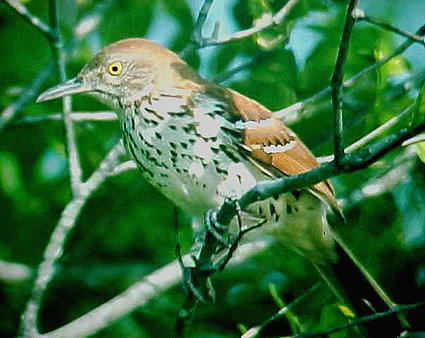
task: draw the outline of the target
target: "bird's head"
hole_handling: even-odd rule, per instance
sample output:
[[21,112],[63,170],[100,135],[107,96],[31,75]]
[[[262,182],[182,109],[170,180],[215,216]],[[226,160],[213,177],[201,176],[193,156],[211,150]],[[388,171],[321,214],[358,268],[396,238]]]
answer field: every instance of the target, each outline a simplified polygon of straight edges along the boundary
[[157,91],[165,90],[172,87],[176,87],[181,79],[180,68],[188,68],[184,61],[171,51],[149,40],[135,38],[118,41],[104,48],[87,63],[76,77],[47,90],[38,97],[37,102],[41,102],[79,93],[87,93],[98,97],[106,103],[116,107],[118,103],[125,105],[152,95]]

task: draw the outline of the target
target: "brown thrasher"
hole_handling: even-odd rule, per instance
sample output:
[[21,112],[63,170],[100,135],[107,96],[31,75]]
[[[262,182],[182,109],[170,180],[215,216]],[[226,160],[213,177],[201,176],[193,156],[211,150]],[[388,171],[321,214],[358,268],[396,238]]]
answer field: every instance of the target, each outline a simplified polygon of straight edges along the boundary
[[[79,93],[88,93],[97,97],[117,110],[121,125],[124,142],[129,153],[136,162],[147,180],[178,206],[189,214],[200,217],[209,209],[219,207],[226,197],[238,198],[260,181],[272,179],[284,175],[295,175],[319,166],[316,158],[295,134],[262,105],[230,89],[224,88],[202,78],[174,53],[148,40],[135,38],[123,40],[107,46],[94,57],[75,78],[45,91],[38,99],[39,102]],[[392,304],[375,282],[352,262],[352,256],[335,240],[326,220],[326,211],[329,206],[340,214],[331,183],[325,180],[309,188],[279,195],[253,204],[242,212],[243,224],[266,220],[262,228],[273,235],[281,242],[309,258],[339,297],[344,298],[349,306],[360,315],[388,309]],[[350,292],[339,291],[342,285]]]

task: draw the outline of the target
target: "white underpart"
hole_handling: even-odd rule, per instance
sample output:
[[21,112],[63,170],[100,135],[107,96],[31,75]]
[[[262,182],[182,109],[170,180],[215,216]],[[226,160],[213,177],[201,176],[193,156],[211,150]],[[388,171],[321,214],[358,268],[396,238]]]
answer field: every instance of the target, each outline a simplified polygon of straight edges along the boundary
[[203,158],[204,160],[209,161],[213,158],[213,152],[211,151],[211,147],[210,143],[205,141],[201,139],[198,139],[195,143],[193,147],[193,149],[194,153]]
[[204,175],[205,170],[202,165],[198,162],[193,162],[190,166],[189,170],[189,174],[193,175],[199,179]]
[[230,197],[239,198],[245,192],[251,188],[256,184],[256,179],[250,171],[249,171],[244,163],[232,163],[227,167],[228,173],[227,178],[220,183],[217,189],[220,196],[226,197]]
[[201,136],[207,138],[216,137],[220,131],[220,127],[224,124],[219,119],[215,119],[208,115],[201,113],[197,113],[195,112],[194,116],[194,120],[198,123],[198,127],[197,129]]

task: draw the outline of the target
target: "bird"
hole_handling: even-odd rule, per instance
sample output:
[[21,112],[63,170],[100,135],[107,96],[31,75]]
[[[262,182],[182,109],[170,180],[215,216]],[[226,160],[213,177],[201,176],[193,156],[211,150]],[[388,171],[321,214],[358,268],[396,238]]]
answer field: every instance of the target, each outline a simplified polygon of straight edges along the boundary
[[[129,38],[108,45],[95,55],[81,70],[77,76],[45,91],[38,97],[37,103],[83,92],[93,96],[115,109],[120,122],[124,145],[146,180],[186,213],[195,217],[202,217],[206,211],[219,207],[226,198],[238,199],[259,182],[285,176],[296,175],[320,166],[317,159],[297,135],[262,104],[231,89],[220,86],[202,77],[174,52],[150,40],[139,38]],[[329,225],[326,216],[330,209],[338,215],[342,215],[332,184],[326,180],[306,188],[276,195],[254,203],[241,212],[242,224],[249,225],[262,220],[261,231],[272,235],[279,242],[306,257],[317,269],[339,299],[359,316],[387,310],[395,305],[362,266]]]

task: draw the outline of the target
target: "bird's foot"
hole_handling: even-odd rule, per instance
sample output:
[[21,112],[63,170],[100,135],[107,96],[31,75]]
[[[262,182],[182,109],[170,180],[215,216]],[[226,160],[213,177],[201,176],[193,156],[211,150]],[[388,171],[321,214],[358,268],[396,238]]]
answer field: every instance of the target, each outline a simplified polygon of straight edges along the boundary
[[226,236],[227,231],[229,226],[221,224],[217,219],[217,212],[212,210],[208,210],[205,216],[205,223],[206,231],[207,231],[219,242],[222,247],[227,247],[229,244],[228,236]]
[[194,303],[200,302],[205,303],[214,303],[215,299],[215,293],[211,282],[209,277],[215,269],[211,266],[207,264],[201,264],[195,256],[191,256],[195,266],[186,266],[183,261],[179,245],[177,245],[177,256],[178,260],[182,273],[182,281],[183,287],[186,293],[189,297],[194,299]]

